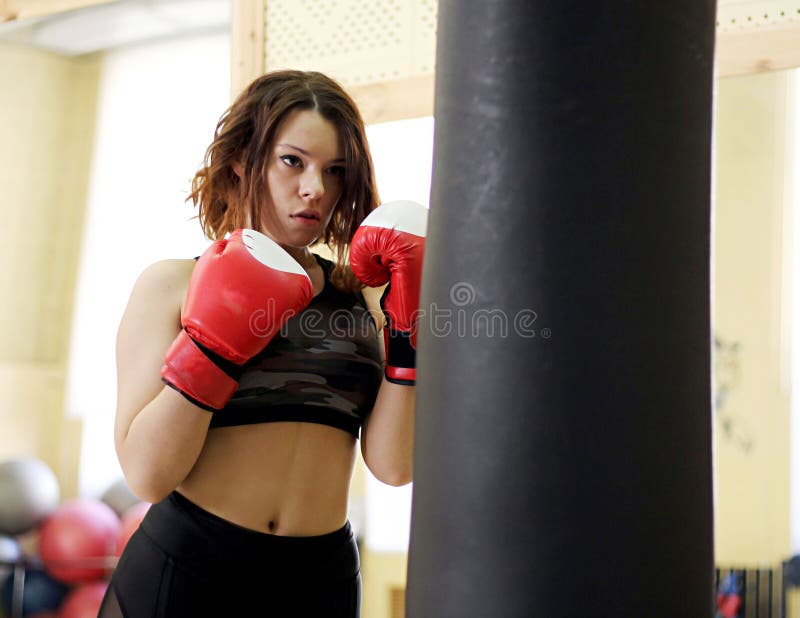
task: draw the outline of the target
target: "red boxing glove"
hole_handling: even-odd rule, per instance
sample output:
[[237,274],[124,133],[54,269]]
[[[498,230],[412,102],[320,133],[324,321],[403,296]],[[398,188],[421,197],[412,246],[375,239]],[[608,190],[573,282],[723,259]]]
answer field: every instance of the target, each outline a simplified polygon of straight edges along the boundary
[[234,231],[228,239],[214,242],[200,258],[193,271],[181,320],[183,329],[166,352],[161,374],[164,381],[203,408],[215,410],[223,408],[237,388],[242,365],[263,350],[285,322],[308,305],[314,295],[310,279],[301,266],[282,248],[263,234],[249,229]]
[[423,206],[412,201],[397,201],[381,205],[368,215],[354,235],[350,249],[350,261],[352,270],[362,283],[371,287],[378,287],[390,282],[381,299],[381,306],[386,317],[384,335],[386,354],[386,376],[389,381],[401,384],[414,384],[416,379],[416,348],[421,278],[428,210]]

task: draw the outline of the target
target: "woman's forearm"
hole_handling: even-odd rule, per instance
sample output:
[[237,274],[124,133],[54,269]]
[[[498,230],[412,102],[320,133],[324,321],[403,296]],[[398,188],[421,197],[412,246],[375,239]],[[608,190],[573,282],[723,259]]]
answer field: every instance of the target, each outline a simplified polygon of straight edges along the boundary
[[203,447],[212,415],[194,405],[173,389],[165,386],[152,401],[135,416],[126,433],[117,442],[117,453],[127,481],[132,491],[140,498],[149,502],[157,502],[166,496],[186,478],[197,460]]
[[411,482],[413,478],[414,412],[415,402],[415,387],[395,384],[384,379],[378,393],[375,405],[365,424],[362,434],[362,452],[366,465],[378,480],[393,486],[399,486]]

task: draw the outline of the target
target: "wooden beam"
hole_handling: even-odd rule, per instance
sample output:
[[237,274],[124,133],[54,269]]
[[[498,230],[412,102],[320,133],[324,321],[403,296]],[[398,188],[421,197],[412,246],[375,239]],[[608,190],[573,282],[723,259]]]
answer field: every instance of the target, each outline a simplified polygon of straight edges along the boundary
[[116,0],[0,0],[0,23],[31,18],[37,18],[77,9],[98,5],[108,4]]
[[[724,77],[800,67],[800,22],[747,30],[718,33],[716,45],[716,77]],[[433,115],[434,85],[434,75],[428,75],[364,85],[348,88],[358,104],[366,123],[370,124]]]
[[235,98],[249,83],[264,72],[264,40],[265,0],[233,0],[231,6],[231,99]]
[[371,124],[433,115],[434,89],[434,75],[430,74],[421,76],[351,87],[348,90],[358,105],[366,124]]
[[[716,77],[724,77],[800,67],[800,21],[784,24],[717,33],[716,50]],[[358,104],[366,123],[370,124],[433,115],[434,78],[432,74],[347,88]],[[232,47],[231,92],[233,98],[248,84],[265,71],[264,44],[264,20],[266,0],[235,0],[232,4],[231,42]],[[32,0],[30,4],[46,4],[55,5],[99,3],[106,0]],[[6,0],[6,4],[22,4],[22,0]]]
[[716,44],[716,77],[725,77],[758,73],[777,70],[794,68],[800,66],[800,22],[792,22],[784,24],[754,28],[738,31],[718,32]]

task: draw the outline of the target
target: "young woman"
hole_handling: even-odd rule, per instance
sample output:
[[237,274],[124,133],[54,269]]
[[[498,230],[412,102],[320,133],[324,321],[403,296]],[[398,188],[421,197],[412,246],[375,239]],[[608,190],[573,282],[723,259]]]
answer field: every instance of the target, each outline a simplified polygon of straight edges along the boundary
[[[153,505],[120,559],[100,613],[102,617],[293,616],[358,617],[361,583],[357,548],[345,514],[358,434],[365,462],[377,479],[396,486],[411,482],[414,391],[414,353],[410,345],[408,308],[417,303],[422,251],[418,232],[397,241],[396,225],[380,215],[374,226],[358,227],[377,206],[377,193],[363,123],[354,103],[338,84],[318,72],[281,71],[261,76],[244,91],[222,117],[191,191],[205,234],[215,242],[199,259],[167,260],[148,266],[136,283],[120,325],[117,343],[118,389],[115,440],[118,456],[131,489]],[[348,253],[367,284],[391,283],[379,308],[348,267]],[[387,366],[379,336],[385,313],[393,316]],[[335,264],[311,253],[308,247],[320,240],[333,246]],[[358,229],[359,246],[350,246]]]

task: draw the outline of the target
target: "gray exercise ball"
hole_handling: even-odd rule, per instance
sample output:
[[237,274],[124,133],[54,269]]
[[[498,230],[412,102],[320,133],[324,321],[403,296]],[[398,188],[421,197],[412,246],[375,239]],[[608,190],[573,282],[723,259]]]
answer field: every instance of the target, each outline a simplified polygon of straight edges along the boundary
[[0,463],[0,534],[15,535],[24,533],[36,527],[58,507],[60,496],[60,489],[55,475],[48,465],[37,458],[30,457],[11,460]]
[[116,481],[105,491],[101,497],[101,501],[112,508],[120,518],[128,509],[142,501],[135,496],[128,486],[123,477]]

